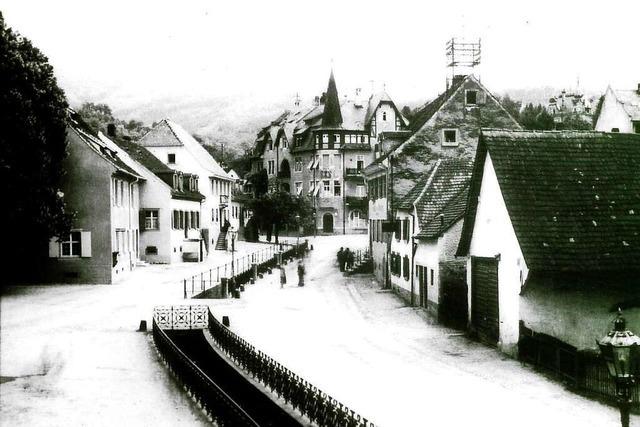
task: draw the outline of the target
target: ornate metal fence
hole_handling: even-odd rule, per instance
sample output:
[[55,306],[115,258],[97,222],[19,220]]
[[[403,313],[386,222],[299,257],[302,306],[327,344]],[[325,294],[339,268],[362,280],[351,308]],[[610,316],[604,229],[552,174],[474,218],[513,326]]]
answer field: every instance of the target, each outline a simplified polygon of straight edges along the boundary
[[375,425],[306,381],[264,353],[258,350],[252,345],[238,336],[223,325],[209,312],[209,325],[210,331],[217,345],[238,365],[289,404],[303,415],[307,417],[315,424],[321,427],[375,427]]
[[211,417],[219,426],[248,426],[253,427],[259,425],[232,399],[219,387],[192,361],[181,351],[158,324],[154,313],[153,328],[153,339],[159,353],[171,371],[184,385],[187,390],[207,415]]

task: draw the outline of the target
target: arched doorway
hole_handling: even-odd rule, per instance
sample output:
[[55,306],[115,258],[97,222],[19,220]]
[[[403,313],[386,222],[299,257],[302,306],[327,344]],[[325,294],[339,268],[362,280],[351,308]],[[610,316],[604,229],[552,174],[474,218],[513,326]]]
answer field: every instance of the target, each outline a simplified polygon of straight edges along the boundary
[[290,178],[291,176],[290,167],[289,163],[287,159],[283,159],[280,165],[278,176],[280,178]]
[[325,213],[323,216],[323,232],[332,233],[333,231],[333,215],[330,213]]

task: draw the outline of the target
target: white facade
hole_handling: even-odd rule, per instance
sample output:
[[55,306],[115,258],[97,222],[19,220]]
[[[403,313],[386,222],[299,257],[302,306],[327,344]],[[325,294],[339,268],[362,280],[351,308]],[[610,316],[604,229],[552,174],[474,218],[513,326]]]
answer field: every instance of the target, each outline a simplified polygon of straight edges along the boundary
[[407,300],[414,301],[413,297],[416,293],[412,276],[412,266],[413,260],[412,247],[414,224],[414,216],[407,211],[398,210],[395,221],[400,221],[400,236],[396,230],[391,239],[390,252],[389,257],[394,256],[400,260],[400,265],[393,268],[390,277],[392,288],[400,293]]
[[595,126],[595,130],[606,132],[614,132],[629,133],[640,132],[640,125],[634,128],[634,120],[640,123],[640,117],[633,117],[632,111],[636,110],[640,112],[640,94],[637,95],[636,105],[629,105],[629,112],[625,107],[622,101],[618,97],[615,91],[609,86],[604,94],[604,99],[598,119]]
[[114,281],[121,277],[123,273],[133,270],[139,258],[139,218],[138,214],[140,201],[139,198],[139,187],[137,182],[131,182],[115,177],[111,177],[111,218],[112,222],[111,233],[111,243],[116,261],[113,267],[113,273]]
[[471,321],[472,269],[471,257],[498,257],[499,340],[498,345],[502,351],[515,356],[519,337],[520,303],[520,291],[529,273],[504,201],[493,165],[489,154],[487,154],[483,172],[483,176],[469,252],[470,258],[467,264],[467,272],[469,319]]

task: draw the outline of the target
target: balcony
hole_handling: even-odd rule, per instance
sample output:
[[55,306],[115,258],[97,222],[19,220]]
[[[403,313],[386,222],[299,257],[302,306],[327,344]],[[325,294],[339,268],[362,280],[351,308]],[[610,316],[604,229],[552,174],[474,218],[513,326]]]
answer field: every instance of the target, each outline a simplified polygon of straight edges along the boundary
[[346,201],[345,199],[346,205],[347,205],[352,208],[364,208],[364,209],[368,208],[368,198],[365,196],[346,196]]
[[229,201],[229,196],[227,195],[220,195],[220,207],[225,207],[228,205]]
[[361,168],[346,168],[345,171],[345,179],[356,180],[364,180],[364,176],[363,171]]

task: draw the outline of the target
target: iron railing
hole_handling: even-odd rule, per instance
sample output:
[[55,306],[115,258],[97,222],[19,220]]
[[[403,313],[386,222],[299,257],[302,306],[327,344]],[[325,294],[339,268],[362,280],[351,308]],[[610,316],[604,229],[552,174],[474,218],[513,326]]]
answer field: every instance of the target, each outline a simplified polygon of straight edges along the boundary
[[227,394],[187,356],[183,353],[162,329],[158,325],[154,318],[153,323],[153,337],[154,343],[160,355],[172,373],[184,386],[192,397],[202,408],[205,413],[212,418],[218,426],[258,426],[259,424],[255,421]]
[[250,375],[269,389],[316,425],[320,427],[375,427],[375,425],[352,410],[309,383],[231,331],[221,323],[209,312],[209,329],[214,340],[221,350]]

